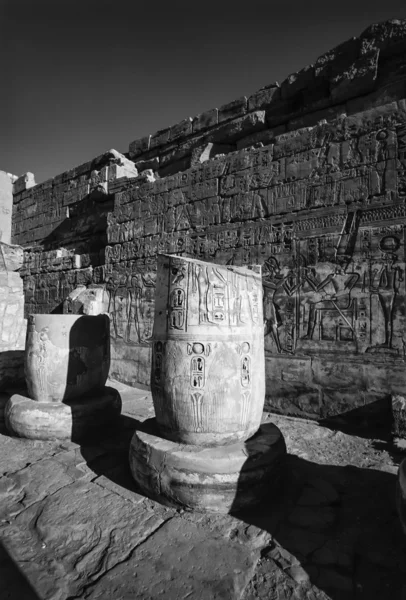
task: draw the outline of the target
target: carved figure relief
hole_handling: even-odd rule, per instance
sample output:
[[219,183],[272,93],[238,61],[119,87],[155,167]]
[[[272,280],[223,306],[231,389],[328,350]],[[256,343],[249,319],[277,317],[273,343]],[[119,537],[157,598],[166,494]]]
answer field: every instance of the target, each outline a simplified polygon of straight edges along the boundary
[[111,317],[112,325],[112,339],[122,339],[126,344],[141,344],[146,342],[152,333],[152,323],[153,315],[152,308],[155,283],[153,274],[145,270],[145,272],[136,270],[131,273],[120,276],[112,276],[107,278],[107,290],[109,297],[108,311]]

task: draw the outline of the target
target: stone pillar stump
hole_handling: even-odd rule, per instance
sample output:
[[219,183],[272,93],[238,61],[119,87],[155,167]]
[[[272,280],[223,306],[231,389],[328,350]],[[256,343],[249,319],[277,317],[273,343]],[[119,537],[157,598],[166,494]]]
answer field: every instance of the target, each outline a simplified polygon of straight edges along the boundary
[[160,255],[158,259],[152,356],[151,387],[156,416],[144,431],[135,431],[130,450],[130,464],[133,476],[144,493],[165,503],[218,512],[237,510],[259,501],[272,478],[276,478],[286,450],[282,434],[274,425],[260,427],[265,395],[265,378],[261,267],[241,267],[219,265],[177,256]]

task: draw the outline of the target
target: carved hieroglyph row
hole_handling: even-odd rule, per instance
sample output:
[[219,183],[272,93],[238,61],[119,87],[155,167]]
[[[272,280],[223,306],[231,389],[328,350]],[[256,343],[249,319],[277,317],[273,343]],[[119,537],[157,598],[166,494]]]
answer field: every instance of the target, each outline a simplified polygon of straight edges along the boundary
[[264,400],[264,364],[262,298],[260,273],[244,268],[218,265],[172,256],[159,256],[158,263],[154,328],[151,384],[157,420],[165,434],[172,438],[191,443],[223,443],[248,437],[258,428]]

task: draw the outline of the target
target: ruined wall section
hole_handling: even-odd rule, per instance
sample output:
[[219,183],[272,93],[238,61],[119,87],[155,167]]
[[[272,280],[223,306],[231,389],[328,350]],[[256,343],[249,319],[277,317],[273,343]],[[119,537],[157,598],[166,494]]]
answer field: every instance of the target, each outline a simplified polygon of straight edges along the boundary
[[0,242],[0,392],[8,385],[23,381],[23,360],[26,330],[26,321],[24,317],[24,303],[23,282],[19,272],[23,262],[23,249],[18,246],[13,246]]
[[[289,77],[280,85],[270,85],[248,98],[244,98],[132,143],[128,155],[139,172],[139,177],[120,177],[108,186],[110,209],[105,211],[105,250],[102,237],[98,242],[98,260],[88,250],[92,227],[91,219],[83,236],[79,225],[67,234],[51,223],[53,247],[46,243],[48,231],[37,231],[23,243],[43,243],[26,252],[23,272],[28,312],[51,312],[79,285],[103,285],[107,292],[106,310],[111,316],[112,352],[111,375],[129,383],[149,383],[151,354],[150,341],[154,308],[156,253],[178,253],[224,264],[262,263],[263,273],[267,378],[267,405],[274,410],[311,417],[325,417],[379,401],[405,388],[405,254],[406,142],[406,22],[393,21],[375,26],[316,60],[316,64]],[[64,179],[67,204],[70,192],[80,186],[80,168]],[[16,206],[26,199],[28,207],[37,192],[40,204],[48,196],[37,187],[17,199]],[[74,218],[86,220],[89,206],[77,197],[73,204],[84,211]],[[210,280],[206,280],[207,297],[214,292]],[[63,183],[56,177],[52,189]],[[26,223],[17,235],[26,235]]]
[[0,242],[10,244],[11,240],[12,218],[13,196],[13,182],[15,181],[16,177],[9,173],[0,170]]
[[29,173],[17,179],[14,184],[12,235],[13,243],[29,246],[41,245],[45,250],[56,249],[63,246],[69,249],[75,249],[80,253],[83,248],[92,254],[92,262],[100,263],[98,255],[105,244],[106,214],[112,207],[112,194],[120,187],[120,183],[139,174],[133,163],[115,150],[111,150],[89,162],[61,174],[36,186],[33,174]]
[[[149,339],[152,329],[156,253],[178,253],[224,264],[262,264],[263,274],[268,405],[274,410],[313,417],[325,417],[382,400],[391,393],[398,393],[405,387],[405,300],[406,100],[402,100],[326,123],[277,136],[273,144],[257,149],[246,149],[210,160],[198,166],[151,183],[133,186],[116,194],[114,211],[108,216],[108,243],[103,277],[110,297],[109,310],[112,320],[113,355],[117,360],[117,375],[130,382],[134,374],[146,383],[149,378]],[[210,282],[206,280],[207,298],[211,294]]]
[[151,169],[161,178],[187,169],[216,155],[257,145],[273,143],[277,135],[307,126],[313,126],[322,120],[332,121],[342,114],[352,114],[405,97],[406,60],[406,20],[394,20],[370,26],[357,38],[352,38],[321,56],[314,63],[287,77],[281,84],[277,82],[265,86],[249,96],[244,96],[218,108],[214,108],[193,118],[187,118],[176,124],[130,143],[128,156],[134,161],[138,170]]

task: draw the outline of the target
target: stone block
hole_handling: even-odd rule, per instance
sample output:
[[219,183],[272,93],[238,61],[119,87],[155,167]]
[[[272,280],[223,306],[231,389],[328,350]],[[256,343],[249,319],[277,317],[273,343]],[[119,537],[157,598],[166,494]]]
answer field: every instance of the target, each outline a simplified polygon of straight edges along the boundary
[[35,186],[35,178],[33,173],[28,172],[21,176],[14,182],[13,187],[13,194],[18,194]]
[[315,70],[313,64],[304,68],[297,72],[290,75],[281,83],[280,90],[280,95],[283,101],[291,98],[304,89],[311,87],[314,83],[315,79]]
[[319,397],[320,394],[317,388],[297,382],[282,381],[273,378],[268,374],[266,380],[266,393],[264,410],[267,412],[274,412],[307,418],[314,419],[320,418],[321,408]]
[[262,424],[258,432],[247,441],[215,448],[179,444],[160,437],[160,433],[154,418],[144,423],[143,429],[136,431],[132,439],[130,449],[130,466],[133,476],[141,490],[150,497],[167,505],[217,513],[233,513],[260,502],[266,491],[272,486],[277,490],[286,449],[283,437],[279,429],[273,424]]
[[363,51],[368,51],[371,47],[378,48],[385,53],[397,53],[400,44],[405,41],[406,35],[406,19],[391,19],[383,22],[373,24],[364,30],[360,37],[362,44]]
[[391,402],[393,421],[393,434],[398,437],[406,439],[406,397],[401,395],[393,395]]
[[351,363],[345,360],[340,360],[336,357],[334,358],[314,357],[312,361],[312,378],[314,383],[323,387],[335,387],[339,390],[343,390],[349,388],[357,388],[360,392],[366,390],[370,382],[366,377],[361,364],[355,361]]
[[192,151],[191,162],[191,167],[196,166],[214,158],[216,156],[224,154],[225,155],[233,151],[234,150],[234,146],[226,144],[219,144],[210,142],[202,146],[197,147]]
[[361,51],[362,43],[360,39],[355,37],[353,37],[348,40],[340,44],[319,57],[314,64],[316,77],[320,75],[329,78],[336,76],[344,71],[359,58]]
[[13,183],[10,174],[0,170],[0,242],[10,244],[11,240],[12,221],[13,199]]
[[168,141],[171,142],[187,136],[191,135],[192,131],[192,118],[188,117],[175,125],[171,126],[170,128]]
[[243,137],[255,132],[266,128],[266,116],[265,111],[255,111],[245,116],[223,124],[208,133],[207,138],[210,141],[221,143],[232,143]]
[[169,143],[169,139],[170,133],[170,129],[169,127],[158,131],[150,137],[150,150],[154,150]]
[[121,399],[117,390],[107,387],[100,391],[98,395],[85,397],[64,402],[65,403],[37,402],[27,397],[16,394],[12,396],[6,405],[4,412],[4,416],[7,429],[20,437],[45,440],[60,439],[69,439],[76,442],[80,442],[92,435],[103,432],[103,428],[110,427],[116,425],[121,411]]
[[246,136],[241,139],[237,140],[236,145],[237,150],[246,148],[255,147],[267,146],[272,143],[273,143],[276,137],[286,132],[286,124],[282,125],[254,133]]
[[377,77],[379,51],[371,51],[371,52],[357,59],[347,70],[331,79],[331,95],[334,103],[342,102],[356,96],[366,94],[373,91]]
[[316,126],[325,121],[330,122],[340,117],[346,116],[346,105],[343,104],[338,105],[308,113],[290,120],[287,125],[287,129],[290,131],[294,131],[303,128]]
[[320,411],[320,417],[324,419],[343,414],[357,408],[364,406],[364,397],[361,391],[354,385],[353,387],[349,387],[344,389],[328,387],[322,387],[322,403]]
[[135,165],[140,174],[141,173],[146,170],[158,171],[160,164],[160,158],[161,157],[157,156],[153,158],[148,160],[135,160]]
[[0,243],[0,272],[5,271],[9,272],[9,281],[13,281],[11,280],[18,281],[20,279],[17,273],[15,278],[11,273],[18,270],[22,267],[23,261],[23,248],[20,246]]
[[278,82],[266,86],[260,89],[253,94],[248,98],[248,111],[252,111],[264,108],[269,106],[273,102],[281,98],[281,91]]
[[158,172],[160,177],[166,177],[187,169],[191,166],[191,157],[186,157],[176,161],[171,162],[164,166],[160,168]]
[[136,140],[130,143],[129,148],[129,154],[130,158],[134,159],[143,154],[149,151],[150,147],[151,136],[149,135],[142,138]]
[[219,124],[226,121],[240,117],[247,112],[247,97],[243,96],[231,102],[221,106],[218,110],[218,122]]
[[347,114],[351,115],[365,111],[370,111],[386,105],[388,106],[392,105],[394,108],[394,102],[399,101],[399,112],[403,112],[401,106],[402,101],[406,96],[406,79],[389,84],[379,88],[371,93],[360,97],[356,97],[348,100],[345,105]]
[[218,109],[214,108],[198,115],[193,118],[192,128],[194,132],[199,132],[210,128],[218,124]]

